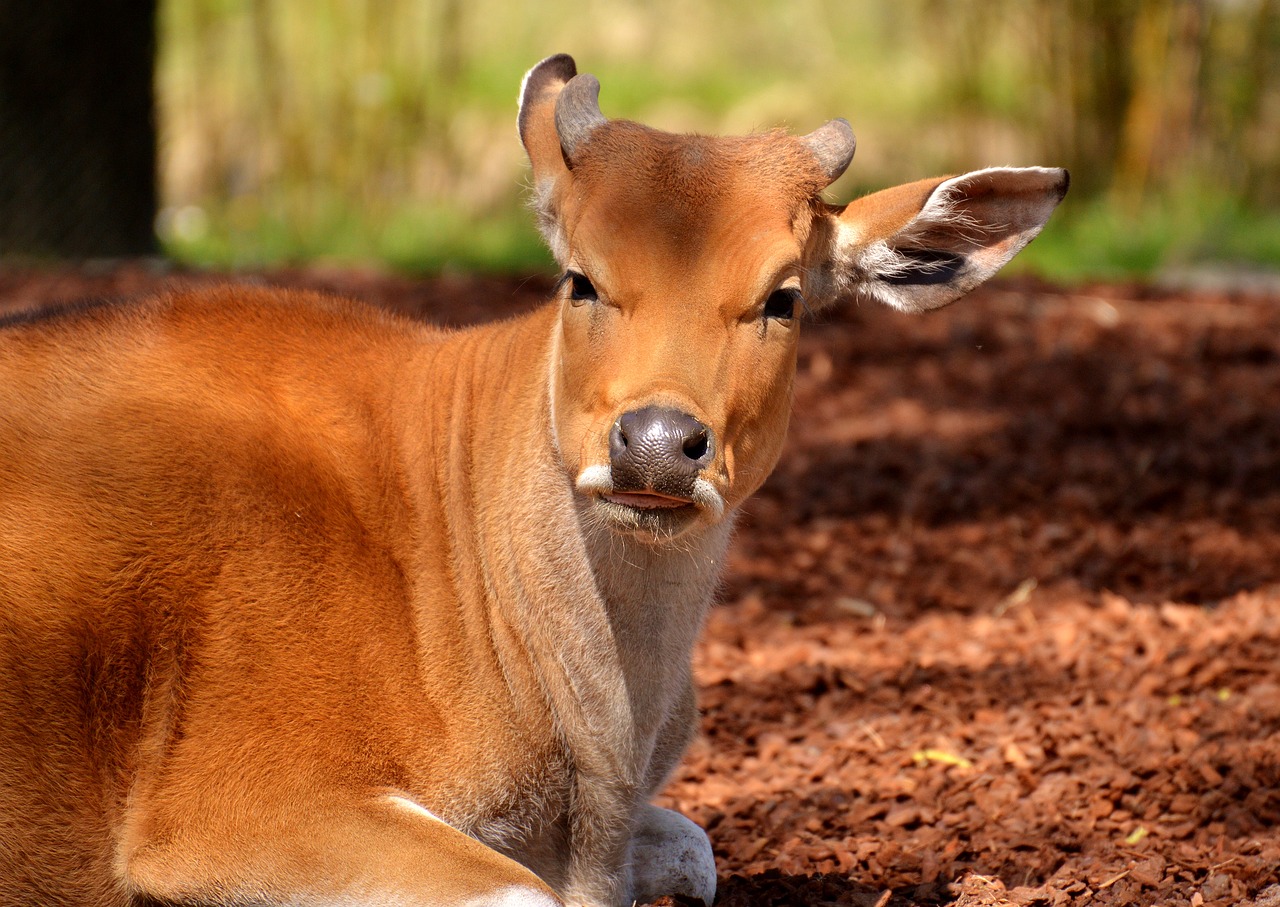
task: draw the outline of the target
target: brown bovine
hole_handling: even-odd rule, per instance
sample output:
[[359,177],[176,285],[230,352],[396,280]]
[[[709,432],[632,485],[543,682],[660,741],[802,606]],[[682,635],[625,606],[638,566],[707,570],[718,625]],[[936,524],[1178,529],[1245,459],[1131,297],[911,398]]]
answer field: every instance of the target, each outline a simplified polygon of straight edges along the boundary
[[712,899],[716,873],[705,835],[684,818],[650,804],[696,727],[690,653],[721,570],[733,515],[774,467],[786,430],[801,313],[856,296],[915,311],[945,305],[992,274],[1037,233],[1067,188],[1063,170],[1002,168],[909,184],[833,208],[819,195],[853,157],[853,135],[840,119],[801,139],[778,131],[730,139],[672,135],[600,115],[597,82],[560,55],[535,66],[524,83],[518,127],[533,167],[538,218],[565,275],[553,302],[527,317],[457,333],[437,330],[345,301],[280,291],[223,288],[16,319],[0,331],[0,904],[623,905],[671,892]]

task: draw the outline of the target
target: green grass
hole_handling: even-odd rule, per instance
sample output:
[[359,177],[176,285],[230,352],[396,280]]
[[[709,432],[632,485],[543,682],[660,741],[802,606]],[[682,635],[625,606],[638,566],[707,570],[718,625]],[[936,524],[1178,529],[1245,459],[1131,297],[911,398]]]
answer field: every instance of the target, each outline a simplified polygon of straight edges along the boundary
[[315,261],[353,265],[374,262],[405,273],[436,273],[459,270],[486,273],[524,273],[553,270],[553,262],[529,218],[510,215],[479,219],[445,208],[406,208],[386,218],[371,219],[354,210],[336,210],[304,224],[278,216],[258,216],[236,227],[225,213],[214,212],[200,229],[163,233],[165,254],[180,262],[202,268],[230,269],[275,266]]

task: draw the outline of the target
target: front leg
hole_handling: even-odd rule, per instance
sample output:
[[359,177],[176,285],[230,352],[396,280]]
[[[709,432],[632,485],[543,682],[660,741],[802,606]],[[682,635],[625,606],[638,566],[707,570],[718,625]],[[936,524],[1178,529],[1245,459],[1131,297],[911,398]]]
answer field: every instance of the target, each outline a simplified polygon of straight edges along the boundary
[[[646,803],[637,810],[629,861],[633,872],[632,899],[642,903],[667,895],[678,894],[701,899],[707,905],[713,904],[716,888],[716,872],[713,853],[705,831],[681,814]],[[650,763],[646,786],[648,796],[653,796],[664,786],[696,732],[699,716],[692,679],[686,675],[678,696],[658,737]]]
[[592,782],[579,774],[570,812],[568,879],[560,895],[569,907],[630,907],[632,900],[627,896],[632,887],[627,857],[631,827],[628,818],[627,803],[635,800],[634,787],[613,784],[597,776]]
[[717,878],[713,852],[707,835],[701,827],[677,812],[648,804],[640,809],[631,846],[632,900],[645,903],[666,895],[679,895],[700,899],[709,907],[714,902]]
[[[261,811],[261,803],[224,797],[205,802],[174,799],[176,817],[165,816],[165,808],[148,817],[134,817],[135,826],[157,826],[154,838],[134,833],[124,849],[124,884],[140,901],[224,906],[248,904],[299,907],[332,907],[336,904],[387,907],[567,907],[548,886],[527,869],[449,825],[405,795],[389,790],[356,799],[317,790],[313,796],[297,796],[290,812]],[[266,791],[256,799],[271,802]]]

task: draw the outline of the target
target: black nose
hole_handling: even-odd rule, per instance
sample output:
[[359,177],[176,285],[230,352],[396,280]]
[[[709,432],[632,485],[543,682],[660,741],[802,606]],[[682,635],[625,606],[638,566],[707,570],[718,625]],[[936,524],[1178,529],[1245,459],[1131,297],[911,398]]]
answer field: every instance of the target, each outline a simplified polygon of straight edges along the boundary
[[670,408],[650,406],[625,413],[615,422],[610,435],[611,467],[614,489],[619,492],[649,490],[680,497],[690,497],[697,474],[714,459],[714,440],[710,429],[691,416]]

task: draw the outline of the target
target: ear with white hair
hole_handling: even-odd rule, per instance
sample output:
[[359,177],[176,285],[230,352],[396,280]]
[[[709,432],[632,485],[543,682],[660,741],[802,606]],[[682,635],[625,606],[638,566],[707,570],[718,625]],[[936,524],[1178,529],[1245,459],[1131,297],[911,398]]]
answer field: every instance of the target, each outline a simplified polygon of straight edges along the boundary
[[807,295],[816,305],[843,296],[869,297],[899,310],[917,312],[946,306],[988,279],[1037,235],[1068,189],[1069,177],[1063,168],[989,168],[949,178],[923,180],[870,194],[841,208],[830,208],[815,233]]
[[534,203],[540,228],[557,260],[564,264],[565,244],[556,216],[556,197],[572,180],[572,168],[575,157],[597,127],[606,122],[598,105],[599,84],[593,75],[578,74],[573,58],[563,53],[545,59],[532,68],[525,76],[521,87],[518,130],[532,166],[535,196]]

